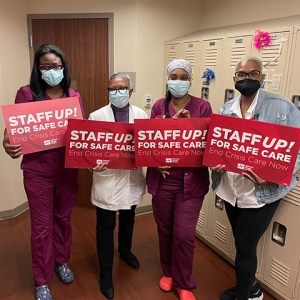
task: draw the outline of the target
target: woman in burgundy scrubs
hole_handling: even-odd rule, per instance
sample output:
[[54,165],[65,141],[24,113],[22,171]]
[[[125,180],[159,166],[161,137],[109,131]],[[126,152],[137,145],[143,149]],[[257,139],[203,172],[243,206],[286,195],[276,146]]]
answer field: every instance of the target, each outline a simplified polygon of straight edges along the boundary
[[[209,185],[209,176],[207,167],[167,167],[148,168],[146,180],[149,192],[153,197],[152,203],[155,220],[157,224],[159,239],[160,260],[163,272],[163,276],[159,283],[160,288],[165,291],[171,291],[175,286],[181,300],[194,300],[195,298],[191,290],[196,288],[196,283],[192,276],[193,260],[195,244],[195,232],[197,222],[204,197],[208,191]],[[192,69],[190,63],[181,59],[170,62],[167,68],[168,84],[168,91],[166,97],[158,100],[154,103],[151,113],[151,118],[207,118],[211,117],[212,111],[210,104],[206,100],[192,96],[188,92],[190,86],[192,74]]]
[[[47,284],[52,280],[54,271],[58,274],[59,279],[64,283],[70,283],[73,279],[73,273],[67,264],[70,254],[72,238],[71,225],[71,215],[76,199],[78,190],[77,179],[77,169],[64,169],[65,147],[53,149],[24,155],[21,163],[24,179],[24,186],[28,199],[31,221],[31,243],[33,276],[36,289],[36,299],[51,300],[52,297]],[[69,65],[63,52],[57,46],[44,44],[40,46],[35,54],[29,85],[21,87],[18,91],[15,100],[15,104],[78,96],[81,104],[80,94],[70,87],[71,80]],[[5,151],[14,159],[22,155],[22,145],[10,145],[5,129],[3,144]]]

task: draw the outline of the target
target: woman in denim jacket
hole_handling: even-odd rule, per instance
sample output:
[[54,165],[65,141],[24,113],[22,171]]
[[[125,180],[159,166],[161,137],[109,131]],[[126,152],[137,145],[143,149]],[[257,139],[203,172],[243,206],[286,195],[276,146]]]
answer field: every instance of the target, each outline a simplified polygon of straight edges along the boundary
[[[227,215],[230,222],[235,240],[235,244],[237,252],[235,260],[236,282],[236,286],[222,292],[220,296],[220,300],[242,300],[255,299],[259,300],[263,299],[263,295],[260,285],[256,282],[255,277],[257,266],[256,248],[260,238],[267,228],[282,198],[297,185],[297,180],[296,173],[300,166],[300,151],[294,168],[292,180],[290,186],[286,186],[280,185],[266,181],[260,178],[251,170],[242,175],[230,172],[224,171],[224,165],[219,165],[212,168],[212,186],[218,196],[224,200]],[[248,119],[253,119],[265,122],[296,127],[300,127],[300,113],[298,109],[292,102],[281,96],[264,91],[259,87],[263,84],[262,62],[255,57],[246,57],[237,64],[234,80],[236,88],[242,95],[224,104],[219,111],[220,114]]]

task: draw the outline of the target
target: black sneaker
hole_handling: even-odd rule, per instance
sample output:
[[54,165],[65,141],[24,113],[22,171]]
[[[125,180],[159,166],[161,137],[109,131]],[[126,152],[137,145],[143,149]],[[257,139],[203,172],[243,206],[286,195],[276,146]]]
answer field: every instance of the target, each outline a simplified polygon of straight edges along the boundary
[[257,281],[256,286],[256,287],[253,291],[253,288],[250,293],[249,300],[251,299],[252,300],[262,300],[263,298],[263,297],[262,289],[259,283]]
[[[224,291],[220,294],[220,300],[236,300],[236,292],[237,288],[235,287],[233,287]],[[256,286],[256,288],[250,292],[249,300],[262,300],[263,298],[262,288],[261,287],[259,283],[257,283]]]
[[236,292],[237,288],[235,287],[233,287],[224,291],[220,294],[220,300],[236,300]]

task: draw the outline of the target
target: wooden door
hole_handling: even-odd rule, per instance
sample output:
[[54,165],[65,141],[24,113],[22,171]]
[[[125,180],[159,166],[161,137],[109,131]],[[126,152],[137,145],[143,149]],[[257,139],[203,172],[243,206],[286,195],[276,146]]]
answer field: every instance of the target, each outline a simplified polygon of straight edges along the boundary
[[[108,103],[107,86],[109,74],[108,51],[108,19],[93,19],[32,19],[32,35],[34,51],[38,49],[41,44],[53,44],[59,47],[66,55],[71,69],[72,87],[76,89],[81,95],[86,117],[92,112],[107,104]],[[79,187],[79,193],[76,205],[81,207],[90,208],[94,208],[90,201],[92,178],[92,173],[87,170],[79,170],[79,175],[78,179]]]

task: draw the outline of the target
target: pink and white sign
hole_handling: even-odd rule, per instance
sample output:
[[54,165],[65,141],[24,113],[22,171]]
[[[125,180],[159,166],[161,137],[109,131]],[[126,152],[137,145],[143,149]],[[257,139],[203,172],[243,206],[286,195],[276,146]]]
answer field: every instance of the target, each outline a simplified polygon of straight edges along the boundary
[[31,153],[65,146],[65,135],[69,117],[81,119],[83,117],[78,97],[71,97],[69,98],[56,99],[8,105],[1,106],[8,135],[9,140],[11,144],[22,144],[22,154]]

